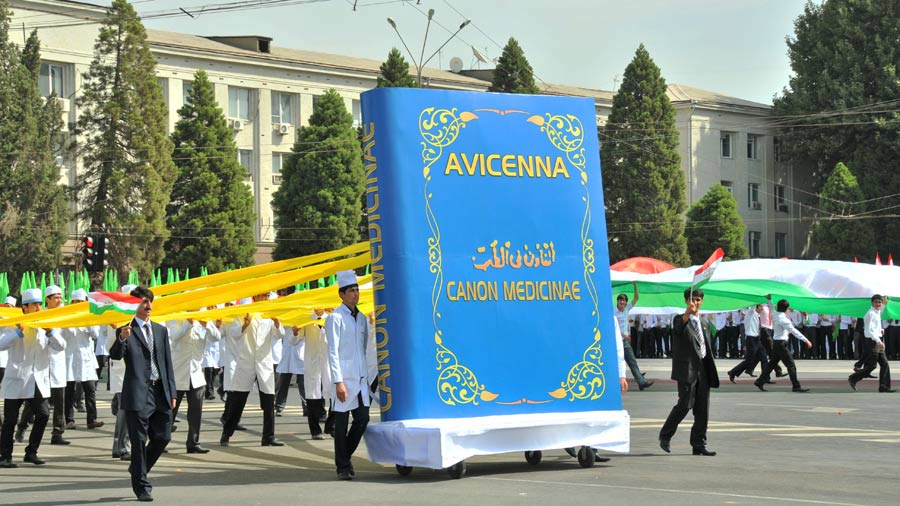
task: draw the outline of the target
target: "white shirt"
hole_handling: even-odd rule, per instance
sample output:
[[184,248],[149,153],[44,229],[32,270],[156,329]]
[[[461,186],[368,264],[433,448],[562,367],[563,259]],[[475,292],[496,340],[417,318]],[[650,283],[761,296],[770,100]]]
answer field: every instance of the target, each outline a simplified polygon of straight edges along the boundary
[[65,347],[65,342],[61,337],[58,329],[53,329],[49,335],[45,333],[44,329],[35,329],[25,328],[22,333],[16,328],[8,327],[0,336],[0,350],[8,350],[9,358],[0,389],[0,397],[8,399],[33,399],[36,387],[44,398],[49,398],[51,386],[50,379],[50,351],[55,350],[64,353]]
[[805,343],[809,342],[804,335],[793,326],[787,315],[783,312],[777,312],[773,311],[773,341],[787,341],[790,333]]
[[871,307],[867,312],[864,318],[864,334],[866,338],[871,339],[877,343],[882,343],[881,337],[883,334],[883,330],[881,326],[881,311],[876,309],[875,307]]
[[97,362],[92,338],[97,338],[102,332],[100,327],[96,326],[63,329],[66,340],[67,381],[79,382],[90,381],[97,381]]
[[619,327],[620,333],[623,338],[626,336],[630,335],[629,324],[628,319],[628,315],[634,305],[628,302],[623,310],[621,312],[616,306],[614,309],[614,315],[617,321]]
[[354,318],[346,305],[342,304],[326,319],[325,329],[329,352],[328,363],[333,384],[343,382],[347,392],[347,399],[343,403],[334,396],[334,411],[339,412],[348,412],[358,407],[358,398],[362,397],[363,405],[370,406],[370,401],[367,389],[374,378],[368,378],[368,360],[370,356],[374,358],[374,345],[370,350],[368,318],[359,310]]
[[275,394],[274,375],[274,364],[272,354],[272,342],[283,338],[285,332],[284,327],[280,325],[276,328],[273,320],[252,316],[249,325],[241,334],[235,348],[236,367],[231,383],[232,391],[251,392],[255,380],[258,384],[260,393]]
[[745,335],[749,336],[759,336],[760,332],[760,318],[754,307],[749,309],[746,317],[744,320]]
[[185,321],[168,321],[173,369],[177,391],[186,391],[198,388],[206,385],[205,377],[202,364],[206,349],[206,344],[208,340],[218,341],[221,336],[217,331],[212,333],[196,319],[192,323]]

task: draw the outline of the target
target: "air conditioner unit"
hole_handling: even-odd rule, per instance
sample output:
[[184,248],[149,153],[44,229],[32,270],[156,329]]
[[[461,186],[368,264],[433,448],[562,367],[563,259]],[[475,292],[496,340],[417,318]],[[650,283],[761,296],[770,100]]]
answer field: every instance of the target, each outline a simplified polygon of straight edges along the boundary
[[281,135],[285,135],[289,133],[292,125],[289,123],[273,123],[273,129],[276,133]]
[[282,175],[278,174],[276,174],[272,176],[272,180],[273,184],[281,184],[282,180]]
[[230,119],[229,121],[229,125],[233,130],[238,131],[242,130],[243,128],[243,121],[240,119]]
[[788,206],[787,204],[779,204],[778,207],[778,211],[781,212],[787,212],[789,211]]
[[69,99],[61,98],[57,98],[57,102],[58,102],[63,113],[69,113],[71,108],[71,102]]
[[756,201],[758,202],[754,202],[751,204],[751,208],[754,210],[760,210],[762,209],[762,205],[761,202],[760,202]]

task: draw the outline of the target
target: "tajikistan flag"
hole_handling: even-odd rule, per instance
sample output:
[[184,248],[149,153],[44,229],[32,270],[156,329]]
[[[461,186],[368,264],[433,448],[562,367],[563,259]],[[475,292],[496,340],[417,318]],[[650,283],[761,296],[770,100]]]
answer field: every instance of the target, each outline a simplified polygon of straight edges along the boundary
[[692,287],[698,287],[706,283],[712,276],[716,268],[721,262],[724,256],[724,252],[722,248],[717,248],[702,266],[695,271],[692,282]]
[[107,311],[114,311],[129,315],[134,315],[143,299],[123,293],[115,292],[91,292],[88,298],[90,306],[90,313],[98,315],[105,313]]

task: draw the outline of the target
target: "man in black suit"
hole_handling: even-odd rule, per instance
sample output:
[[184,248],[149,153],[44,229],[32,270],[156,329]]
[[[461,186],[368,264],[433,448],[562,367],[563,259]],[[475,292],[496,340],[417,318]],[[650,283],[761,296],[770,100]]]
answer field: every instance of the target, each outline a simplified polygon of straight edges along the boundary
[[690,409],[693,413],[694,421],[689,439],[695,455],[713,456],[717,453],[706,448],[706,437],[708,421],[710,388],[719,388],[719,382],[711,345],[711,333],[708,322],[699,319],[699,313],[704,297],[703,291],[699,289],[688,289],[683,292],[687,311],[674,317],[672,327],[672,369],[671,378],[677,382],[678,392],[678,400],[668,416],[659,434],[659,445],[666,453],[670,453],[670,442],[676,431],[679,424]]
[[142,300],[130,324],[116,330],[117,339],[110,349],[110,360],[125,360],[125,374],[119,409],[124,410],[132,449],[131,463],[129,468],[133,489],[139,501],[152,501],[152,487],[147,478],[147,474],[156,462],[171,439],[172,410],[175,404],[176,390],[168,332],[165,326],[149,321],[154,295],[147,287],[137,287],[130,294]]

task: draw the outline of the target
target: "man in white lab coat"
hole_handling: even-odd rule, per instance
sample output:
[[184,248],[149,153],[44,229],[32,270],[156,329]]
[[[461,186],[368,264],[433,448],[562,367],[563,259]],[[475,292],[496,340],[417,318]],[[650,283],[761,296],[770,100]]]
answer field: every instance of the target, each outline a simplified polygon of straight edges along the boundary
[[[220,440],[220,446],[230,446],[230,438],[236,429],[248,397],[255,380],[258,385],[260,402],[264,418],[261,446],[281,446],[285,444],[275,438],[275,394],[274,369],[272,353],[272,342],[284,337],[284,329],[278,319],[265,319],[256,314],[248,313],[244,318],[241,328],[241,335],[234,349],[236,364],[231,383],[223,419],[224,425]],[[253,298],[255,302],[268,300],[268,294],[263,294]]]
[[[45,463],[37,454],[49,416],[49,406],[48,399],[51,393],[49,363],[51,349],[65,351],[65,342],[60,336],[58,330],[25,328],[21,324],[13,328],[7,328],[0,336],[0,350],[8,350],[9,360],[3,379],[0,383],[0,395],[4,400],[4,420],[0,434],[0,468],[14,468],[18,466],[12,461],[14,431],[19,417],[19,411],[23,403],[27,403],[34,414],[34,424],[25,453],[25,461],[39,466]],[[28,289],[22,293],[22,307],[25,314],[37,312],[41,309],[42,298],[41,289]]]
[[[375,356],[369,337],[368,318],[358,309],[359,289],[355,273],[351,271],[338,272],[339,295],[343,303],[328,317],[325,326],[329,352],[328,359],[329,368],[335,392],[335,463],[339,480],[350,480],[356,475],[350,459],[362,438],[369,420],[370,392],[377,390],[377,378],[369,378],[368,358]],[[349,425],[349,418],[352,411],[354,421]]]
[[321,422],[325,418],[325,425],[324,432],[333,435],[334,431],[334,411],[329,408],[326,419],[326,406],[329,406],[333,395],[333,389],[328,364],[328,347],[324,328],[318,324],[324,322],[325,311],[321,309],[314,309],[314,316],[318,321],[301,329],[306,344],[304,348],[304,389],[307,401],[307,411],[308,423],[312,439],[320,440],[324,438]]
[[210,451],[199,444],[199,435],[202,418],[202,409],[206,387],[206,380],[202,366],[202,362],[208,341],[218,342],[221,337],[217,324],[221,326],[221,319],[217,322],[203,322],[193,319],[182,321],[172,321],[168,322],[176,389],[176,403],[173,413],[173,422],[182,401],[186,394],[188,402],[188,431],[186,443],[187,453],[205,454]]
[[[96,397],[97,365],[93,340],[98,339],[102,329],[98,326],[63,328],[63,334],[66,339],[66,372],[65,407],[66,427],[75,428],[75,391],[76,385],[81,385],[84,397],[88,430],[103,427],[104,422],[97,420]],[[73,304],[87,303],[87,294],[83,288],[72,291],[71,299]]]

